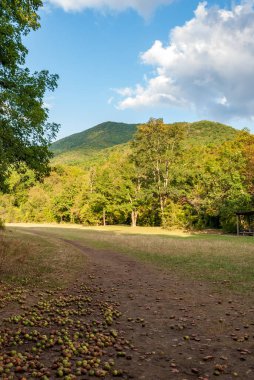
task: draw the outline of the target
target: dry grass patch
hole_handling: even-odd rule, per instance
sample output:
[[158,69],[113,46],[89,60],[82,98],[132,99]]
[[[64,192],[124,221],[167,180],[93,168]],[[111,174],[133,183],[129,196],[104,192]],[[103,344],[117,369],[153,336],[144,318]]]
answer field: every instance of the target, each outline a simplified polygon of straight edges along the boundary
[[76,278],[84,268],[85,264],[85,256],[80,252],[74,248],[70,248],[65,245],[50,239],[39,236],[31,235],[23,232],[11,231],[7,231],[0,234],[0,277],[2,281],[20,285],[35,286],[41,288],[48,288],[52,287],[65,286],[76,279]]

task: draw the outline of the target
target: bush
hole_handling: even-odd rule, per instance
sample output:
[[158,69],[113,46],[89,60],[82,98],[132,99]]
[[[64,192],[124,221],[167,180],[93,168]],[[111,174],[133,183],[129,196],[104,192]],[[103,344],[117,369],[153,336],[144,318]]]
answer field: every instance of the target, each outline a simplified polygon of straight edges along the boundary
[[164,211],[164,219],[162,222],[162,227],[165,228],[169,229],[180,228],[185,228],[186,226],[185,214],[182,205],[177,204],[172,202],[170,202],[167,206]]

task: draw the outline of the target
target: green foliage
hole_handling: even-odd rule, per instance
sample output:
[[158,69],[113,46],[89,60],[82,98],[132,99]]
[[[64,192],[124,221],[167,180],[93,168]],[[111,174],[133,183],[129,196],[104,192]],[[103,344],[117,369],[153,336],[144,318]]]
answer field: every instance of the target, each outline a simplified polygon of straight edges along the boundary
[[[63,222],[79,223],[84,225],[127,224],[149,226],[162,226],[166,228],[183,228],[187,229],[220,228],[228,232],[235,232],[236,228],[235,212],[242,210],[251,210],[254,206],[254,137],[247,131],[238,131],[218,123],[204,121],[190,124],[184,123],[164,124],[162,120],[151,119],[148,123],[139,126],[131,142],[117,145],[92,153],[81,165],[55,165],[52,169],[52,174],[41,183],[37,182],[33,172],[26,167],[23,167],[23,175],[13,171],[8,180],[9,194],[0,196],[0,217],[6,221]],[[99,140],[99,146],[103,145],[97,131],[90,139],[95,145],[96,135]],[[77,152],[74,148],[58,156],[63,157]],[[108,145],[112,140],[110,136],[106,140]],[[104,124],[102,128],[105,134],[107,129]],[[219,141],[214,137],[218,135]]]
[[[138,124],[130,124],[110,122],[105,122],[82,132],[64,138],[55,142],[51,146],[51,150],[54,154],[53,164],[57,164],[75,165],[84,165],[89,168],[89,166],[105,161],[110,155],[114,151],[118,149],[120,143],[120,152],[122,149],[122,145],[132,141],[138,128]],[[217,145],[234,138],[237,133],[237,131],[231,127],[218,123],[210,121],[201,121],[193,123],[174,123],[173,126],[181,128],[185,131],[186,137],[185,141],[187,145],[196,145],[201,146],[213,144]]]
[[22,43],[21,37],[28,34],[31,29],[35,30],[40,26],[39,21],[38,10],[44,3],[40,0],[1,0],[0,17],[1,23],[0,44],[1,48],[0,57],[0,62],[2,66],[15,68],[19,64],[24,64],[27,50]]
[[233,128],[229,126],[219,123],[211,121],[205,120],[186,124],[187,133],[187,137],[191,144],[192,145],[219,145],[227,141],[234,139],[237,135],[237,131]]
[[72,153],[77,152],[88,152],[88,155],[94,151],[98,152],[97,151],[117,145],[125,143],[131,140],[136,130],[137,124],[130,124],[111,122],[106,122],[84,131],[80,133],[77,133],[62,139],[52,144],[51,148],[52,152],[56,155],[67,152],[71,151]]
[[157,199],[157,204],[159,202],[161,223],[164,224],[164,212],[168,201],[174,197],[175,193],[175,189],[173,189],[173,184],[176,172],[182,160],[182,143],[184,139],[185,131],[184,127],[181,123],[169,125],[164,124],[162,119],[150,119],[148,123],[140,126],[134,138],[133,145],[133,160],[139,173],[138,175],[140,184],[144,188],[150,188],[151,194],[153,198]]
[[35,171],[38,179],[49,173],[49,162],[51,155],[48,148],[51,141],[55,138],[58,127],[55,123],[47,124],[48,114],[48,109],[43,106],[43,98],[46,91],[52,91],[56,88],[58,76],[49,74],[46,70],[32,74],[28,69],[24,67],[27,50],[22,43],[22,36],[28,34],[31,29],[35,31],[39,26],[38,8],[42,5],[42,1],[34,0],[16,0],[12,1],[2,0],[0,10],[0,44],[1,48],[0,57],[0,187],[4,188],[4,180],[9,174],[9,168],[15,168],[21,170],[24,163],[31,169]]

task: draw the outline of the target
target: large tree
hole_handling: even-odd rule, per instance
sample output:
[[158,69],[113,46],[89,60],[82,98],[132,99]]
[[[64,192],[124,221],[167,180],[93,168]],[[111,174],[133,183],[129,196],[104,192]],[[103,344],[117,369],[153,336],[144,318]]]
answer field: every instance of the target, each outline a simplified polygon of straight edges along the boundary
[[162,119],[155,119],[151,118],[146,124],[140,125],[132,143],[133,153],[133,158],[138,174],[140,186],[145,188],[147,192],[150,196],[158,205],[160,223],[164,224],[165,208],[168,201],[174,197],[175,190],[173,184],[177,170],[181,161],[182,147],[182,143],[185,134],[184,129],[184,124],[178,123],[169,125],[164,123]]
[[55,136],[58,129],[58,125],[54,123],[48,123],[48,110],[44,105],[43,97],[46,91],[52,91],[56,88],[58,76],[49,74],[46,69],[40,72],[30,73],[29,69],[24,67],[26,56],[28,52],[21,39],[32,30],[36,30],[40,26],[38,12],[39,7],[43,5],[42,0],[1,0],[0,3],[0,188],[3,187],[4,181],[8,173],[10,168],[23,169],[25,165],[36,172],[38,179],[49,172],[49,161],[51,154],[48,148],[50,143]]

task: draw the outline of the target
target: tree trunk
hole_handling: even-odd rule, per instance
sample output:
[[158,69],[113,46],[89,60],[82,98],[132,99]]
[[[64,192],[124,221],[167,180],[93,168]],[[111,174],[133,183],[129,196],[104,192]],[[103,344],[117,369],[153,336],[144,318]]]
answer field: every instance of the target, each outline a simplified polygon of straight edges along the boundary
[[132,221],[131,225],[132,227],[136,227],[137,225],[138,212],[135,210],[134,209],[131,213],[131,219]]
[[161,216],[161,220],[163,226],[164,220],[164,200],[162,195],[160,194],[160,204]]
[[104,208],[103,211],[103,226],[106,226],[106,212]]

